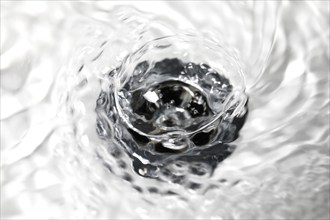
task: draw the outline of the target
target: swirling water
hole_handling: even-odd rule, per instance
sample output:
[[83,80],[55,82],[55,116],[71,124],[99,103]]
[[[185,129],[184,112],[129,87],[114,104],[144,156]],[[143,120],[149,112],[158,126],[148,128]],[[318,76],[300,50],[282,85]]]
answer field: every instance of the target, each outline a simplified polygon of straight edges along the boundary
[[[1,217],[6,218],[177,218],[250,219],[329,219],[329,214],[329,2],[244,2],[129,2],[1,2]],[[237,62],[233,66],[242,72],[243,78],[236,78],[231,70],[226,77],[236,86],[243,82],[244,91],[249,98],[248,107],[249,113],[237,139],[230,144],[230,148],[234,148],[226,158],[211,168],[200,161],[173,160],[158,174],[159,178],[144,177],[146,172],[155,169],[148,167],[136,172],[132,156],[122,148],[100,137],[97,132],[97,99],[102,91],[108,91],[112,79],[107,76],[144,45],[162,37],[180,34],[191,35],[198,39],[205,39],[223,47]],[[176,57],[200,57],[214,65],[218,64],[212,59],[222,53],[214,48],[206,50],[196,40],[179,52]],[[195,157],[218,156],[214,152],[202,151]],[[145,52],[150,60],[155,58],[148,48]],[[104,128],[108,135],[114,135],[110,128]],[[226,59],[219,59],[219,65]]]

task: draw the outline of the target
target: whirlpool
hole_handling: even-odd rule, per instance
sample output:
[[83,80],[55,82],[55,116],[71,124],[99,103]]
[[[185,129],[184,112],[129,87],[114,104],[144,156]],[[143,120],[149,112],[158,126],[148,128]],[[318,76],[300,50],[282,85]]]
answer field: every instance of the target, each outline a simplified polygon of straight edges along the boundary
[[288,219],[330,219],[330,209],[329,82],[329,1],[1,1],[1,219],[236,219],[240,220],[257,219],[263,220]]

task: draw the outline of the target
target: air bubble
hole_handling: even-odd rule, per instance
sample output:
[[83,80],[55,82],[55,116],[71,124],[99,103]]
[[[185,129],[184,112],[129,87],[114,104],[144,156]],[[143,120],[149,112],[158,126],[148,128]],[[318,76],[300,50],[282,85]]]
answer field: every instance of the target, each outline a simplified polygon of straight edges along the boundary
[[162,140],[162,143],[164,147],[174,150],[182,150],[188,147],[189,143],[189,141],[186,137],[179,135],[171,135],[171,136]]

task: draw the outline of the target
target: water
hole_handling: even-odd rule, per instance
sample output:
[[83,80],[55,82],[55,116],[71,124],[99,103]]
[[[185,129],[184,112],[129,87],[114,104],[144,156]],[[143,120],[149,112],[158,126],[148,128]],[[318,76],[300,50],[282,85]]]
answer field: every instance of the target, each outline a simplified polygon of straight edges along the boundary
[[[239,130],[242,126],[247,112],[246,104],[247,98],[243,91],[234,89],[229,80],[206,64],[202,63],[198,65],[191,62],[185,63],[177,58],[166,59],[153,63],[149,61],[143,61],[137,64],[132,73],[125,69],[130,63],[125,63],[120,67],[110,72],[108,90],[102,91],[97,101],[96,111],[98,115],[97,126],[97,131],[100,137],[111,144],[124,149],[134,158],[133,168],[141,175],[147,177],[158,178],[163,170],[168,164],[182,160],[187,161],[200,159],[200,166],[210,166],[214,169],[219,161],[219,157],[211,158],[217,155],[229,155],[230,151],[226,144],[233,141],[237,138]],[[175,50],[173,45],[162,46],[163,39],[154,42],[163,54],[163,48],[168,48],[172,54]],[[196,40],[183,35],[183,38],[170,38],[175,45],[182,40]],[[206,152],[210,155],[206,158],[201,158],[200,154]],[[109,130],[113,132],[113,136],[108,135]],[[142,51],[148,44],[141,48],[138,52]],[[168,169],[170,174],[176,170]],[[146,55],[138,53],[138,57]],[[184,52],[186,59],[188,52]],[[135,60],[131,56],[129,60]],[[226,159],[222,156],[221,160]],[[169,37],[164,39],[168,41]],[[234,73],[230,73],[235,77]]]
[[[91,2],[1,2],[1,156],[1,217],[6,218],[148,218],[281,219],[329,219],[329,13],[329,2],[285,2],[141,2],[137,3]],[[185,75],[175,71],[159,74],[165,67],[186,67]],[[198,75],[204,67],[209,73]]]
[[[226,145],[236,139],[247,112],[247,97],[244,91],[244,80],[243,75],[236,60],[221,47],[209,41],[186,35],[166,37],[149,42],[127,57],[121,66],[111,71],[104,86],[106,89],[102,91],[97,101],[96,111],[98,116],[97,123],[97,130],[100,137],[112,145],[125,149],[130,156],[136,161],[132,166],[141,176],[158,178],[163,170],[168,164],[182,160],[196,160],[205,149],[212,148],[208,157],[199,162],[214,169],[219,162],[217,155],[224,154],[228,156],[234,147],[229,151]],[[196,55],[190,50],[193,46],[204,56]],[[207,54],[217,53],[218,56],[207,57]],[[206,62],[214,63],[214,67],[209,66]],[[182,60],[189,60],[195,62],[186,62]],[[112,135],[107,135],[111,131]]]

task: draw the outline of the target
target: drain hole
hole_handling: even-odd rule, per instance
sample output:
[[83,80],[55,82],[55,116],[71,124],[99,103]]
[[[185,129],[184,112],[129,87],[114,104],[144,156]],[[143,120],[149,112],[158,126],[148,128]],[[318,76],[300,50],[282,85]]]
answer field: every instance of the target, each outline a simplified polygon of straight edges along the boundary
[[193,142],[196,146],[200,146],[205,145],[209,143],[211,139],[213,134],[214,134],[214,130],[212,130],[208,132],[203,132],[197,133],[197,134],[193,136],[192,140]]
[[[212,172],[213,168],[230,155],[234,149],[229,143],[235,140],[247,117],[247,100],[238,95],[246,96],[237,91],[228,79],[221,73],[217,72],[209,66],[205,64],[186,63],[176,58],[170,59],[169,58],[153,63],[144,60],[136,66],[130,78],[123,80],[123,84],[117,88],[113,85],[109,88],[117,91],[112,91],[106,96],[103,90],[97,102],[97,108],[98,116],[107,115],[109,120],[116,125],[117,130],[111,132],[118,132],[118,135],[114,135],[118,142],[123,144],[133,161],[133,168],[140,176],[155,178],[181,184],[186,180],[184,175],[174,175],[171,169],[167,170],[167,165],[179,161],[201,164],[189,169],[189,173],[196,176],[203,176]],[[100,117],[97,123],[97,130],[100,137],[104,139],[113,137],[103,130],[109,130],[107,126],[102,127],[100,122],[108,122]],[[116,77],[127,74],[119,73],[121,68],[115,70],[110,77]],[[198,183],[191,183],[189,187],[196,190],[200,187]],[[128,181],[133,181],[130,176],[126,175],[122,178]],[[117,164],[125,170],[126,164],[121,162]],[[210,169],[201,169],[202,164],[208,165]],[[119,157],[118,153],[114,151],[112,156]],[[240,115],[232,115],[235,113],[240,111]],[[109,97],[108,101],[102,97]],[[116,110],[121,111],[120,115]],[[228,110],[224,110],[228,106]]]

